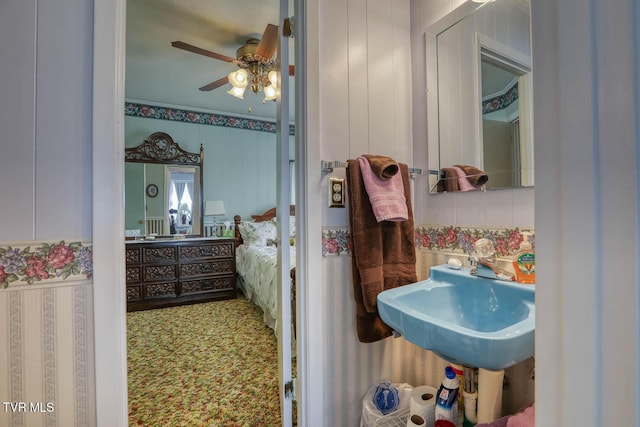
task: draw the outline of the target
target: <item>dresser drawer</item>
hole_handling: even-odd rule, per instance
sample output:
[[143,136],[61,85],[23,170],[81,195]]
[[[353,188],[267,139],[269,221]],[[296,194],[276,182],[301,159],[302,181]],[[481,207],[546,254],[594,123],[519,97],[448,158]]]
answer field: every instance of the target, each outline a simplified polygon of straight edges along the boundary
[[126,289],[127,297],[127,301],[137,301],[142,299],[142,288],[141,284],[136,286],[127,286]]
[[165,283],[148,283],[143,285],[143,290],[144,292],[143,297],[145,300],[157,298],[171,298],[177,296],[176,287],[176,282],[167,282]]
[[185,295],[204,292],[235,290],[235,276],[217,276],[215,277],[208,277],[200,279],[183,281],[180,282],[181,295]]
[[179,274],[182,279],[187,278],[215,274],[219,275],[224,274],[229,274],[234,272],[234,259],[222,259],[205,262],[201,262],[181,264]]
[[146,265],[142,267],[143,275],[143,281],[146,282],[162,281],[175,280],[177,277],[177,265]]
[[141,252],[140,247],[130,247],[130,245],[127,245],[125,253],[126,263],[127,264],[139,264],[141,261]]
[[137,283],[142,281],[141,267],[138,265],[132,266],[134,265],[129,265],[127,266],[126,267],[126,283]]
[[146,246],[142,248],[142,263],[146,264],[153,263],[175,263],[177,260],[177,250],[176,246]]
[[220,242],[205,244],[195,244],[187,246],[179,246],[179,258],[180,262],[184,262],[195,261],[203,259],[218,258],[227,258],[234,257],[234,242]]

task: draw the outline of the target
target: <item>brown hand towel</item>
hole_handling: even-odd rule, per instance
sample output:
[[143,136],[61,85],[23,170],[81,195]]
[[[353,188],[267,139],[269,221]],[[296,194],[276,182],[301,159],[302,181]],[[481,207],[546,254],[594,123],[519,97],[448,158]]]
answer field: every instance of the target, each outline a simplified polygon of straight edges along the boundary
[[489,178],[487,174],[483,171],[475,167],[467,165],[454,165],[454,167],[457,167],[463,170],[467,176],[469,183],[475,187],[478,187],[485,184]]
[[458,176],[454,168],[442,168],[441,171],[442,176],[441,177],[437,184],[437,191],[440,192],[448,191],[449,192],[460,191],[458,180]]
[[417,281],[415,267],[414,225],[409,182],[408,165],[398,164],[403,178],[405,195],[409,216],[408,221],[396,222],[377,222],[365,189],[358,160],[348,160],[347,177],[350,221],[352,241],[352,268],[354,295],[356,306],[356,326],[359,340],[366,343],[380,340],[391,335],[391,329],[380,318],[377,311],[377,296],[381,291]]
[[375,175],[382,179],[388,179],[396,175],[399,169],[398,164],[394,159],[385,156],[375,155],[363,155],[369,162],[371,168]]

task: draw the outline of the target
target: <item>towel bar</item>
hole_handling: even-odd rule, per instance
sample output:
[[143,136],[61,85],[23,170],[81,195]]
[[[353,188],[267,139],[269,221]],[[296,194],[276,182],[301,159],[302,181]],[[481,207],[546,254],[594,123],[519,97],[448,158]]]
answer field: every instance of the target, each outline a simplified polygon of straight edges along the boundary
[[[322,172],[332,172],[336,168],[346,168],[348,164],[343,161],[331,161],[321,160],[321,168]],[[422,174],[422,169],[418,168],[409,168],[409,174],[413,176]],[[431,174],[432,172],[430,169],[429,173]],[[437,171],[434,172],[437,174]]]

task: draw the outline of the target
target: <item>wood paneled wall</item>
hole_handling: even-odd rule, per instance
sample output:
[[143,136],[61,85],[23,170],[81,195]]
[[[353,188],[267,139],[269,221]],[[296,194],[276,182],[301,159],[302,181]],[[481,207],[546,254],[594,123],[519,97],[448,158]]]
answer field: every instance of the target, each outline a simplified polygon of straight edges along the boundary
[[[0,37],[8,42],[0,50],[0,130],[0,197],[3,207],[0,217],[0,247],[37,246],[39,241],[81,240],[90,242],[92,236],[91,209],[92,200],[91,164],[92,38],[93,2],[74,0],[47,2],[32,0],[7,0],[0,5]],[[92,285],[90,279],[64,281],[43,285],[11,285],[0,292],[0,398],[2,402],[25,403],[26,412],[15,412],[3,405],[0,409],[0,425],[25,426],[95,426],[94,392]]]

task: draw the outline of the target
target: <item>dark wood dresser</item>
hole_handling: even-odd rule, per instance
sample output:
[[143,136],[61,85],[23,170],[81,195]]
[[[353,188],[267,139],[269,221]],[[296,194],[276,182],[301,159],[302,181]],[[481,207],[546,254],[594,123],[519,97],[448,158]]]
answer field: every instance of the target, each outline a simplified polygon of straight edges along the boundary
[[180,240],[134,241],[126,242],[126,275],[127,311],[133,311],[150,309],[209,301],[236,298],[235,267],[235,243],[233,238],[224,239],[212,238],[193,238]]

